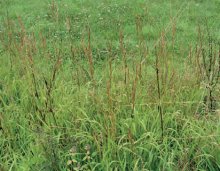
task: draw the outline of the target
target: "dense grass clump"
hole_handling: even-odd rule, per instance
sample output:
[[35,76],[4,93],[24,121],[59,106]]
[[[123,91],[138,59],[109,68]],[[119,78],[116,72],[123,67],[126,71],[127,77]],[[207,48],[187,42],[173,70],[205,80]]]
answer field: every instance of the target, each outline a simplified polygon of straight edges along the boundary
[[220,51],[219,12],[220,4],[218,0],[208,2],[194,0],[182,2],[175,0],[170,1],[118,0],[102,0],[98,1],[88,0],[53,0],[44,2],[21,0],[0,1],[0,138],[0,170],[70,170],[174,170],[205,170],[216,171],[220,170]]

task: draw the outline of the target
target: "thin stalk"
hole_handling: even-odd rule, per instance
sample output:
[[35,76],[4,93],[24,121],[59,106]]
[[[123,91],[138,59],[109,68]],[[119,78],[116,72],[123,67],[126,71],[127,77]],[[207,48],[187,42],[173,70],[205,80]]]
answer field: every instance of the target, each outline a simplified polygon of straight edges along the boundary
[[161,130],[161,135],[162,141],[164,136],[163,116],[161,101],[161,90],[160,86],[159,71],[160,73],[159,68],[159,59],[158,55],[156,51],[156,47],[155,46],[156,58],[156,77],[157,91],[159,103],[158,106],[158,111],[160,116]]

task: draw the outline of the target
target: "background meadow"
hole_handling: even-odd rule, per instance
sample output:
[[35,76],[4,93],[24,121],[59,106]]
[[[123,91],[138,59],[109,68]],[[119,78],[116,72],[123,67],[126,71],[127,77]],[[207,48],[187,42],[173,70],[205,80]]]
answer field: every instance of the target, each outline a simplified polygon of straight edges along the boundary
[[44,171],[87,170],[137,170],[169,170],[173,171],[186,170],[220,171],[220,52],[220,0],[188,0],[184,1],[174,0],[58,0],[33,1],[21,0],[0,0],[0,170]]

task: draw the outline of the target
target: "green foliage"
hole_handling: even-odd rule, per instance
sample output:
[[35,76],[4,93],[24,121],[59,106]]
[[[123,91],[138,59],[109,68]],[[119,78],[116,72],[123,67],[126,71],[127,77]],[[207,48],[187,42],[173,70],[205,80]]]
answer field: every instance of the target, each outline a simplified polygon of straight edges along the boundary
[[[220,4],[218,0],[208,1],[199,1],[195,0],[183,2],[176,0],[169,1],[119,0],[62,0],[38,1],[16,0],[0,0],[0,138],[0,170],[55,170],[125,170],[208,170],[212,171],[220,170],[220,112],[219,108],[220,86],[217,80],[214,93],[215,101],[215,110],[204,114],[203,110],[207,87],[204,83],[204,70],[202,66],[202,49],[209,49],[205,42],[206,22],[216,42],[220,39],[220,23],[216,21],[220,16],[219,10]],[[213,57],[217,62],[219,50],[216,45]],[[220,64],[215,61],[215,72]]]

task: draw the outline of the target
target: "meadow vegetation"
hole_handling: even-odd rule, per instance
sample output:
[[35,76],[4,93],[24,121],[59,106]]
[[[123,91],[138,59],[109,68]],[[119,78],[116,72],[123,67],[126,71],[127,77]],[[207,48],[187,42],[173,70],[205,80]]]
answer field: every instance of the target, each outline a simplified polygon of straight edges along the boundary
[[43,1],[13,0],[0,0],[0,171],[12,170],[31,171],[44,171],[109,170],[127,171],[152,170],[190,171],[194,170],[209,171],[220,171],[220,29],[220,0],[188,0],[184,1],[174,0],[50,0]]

